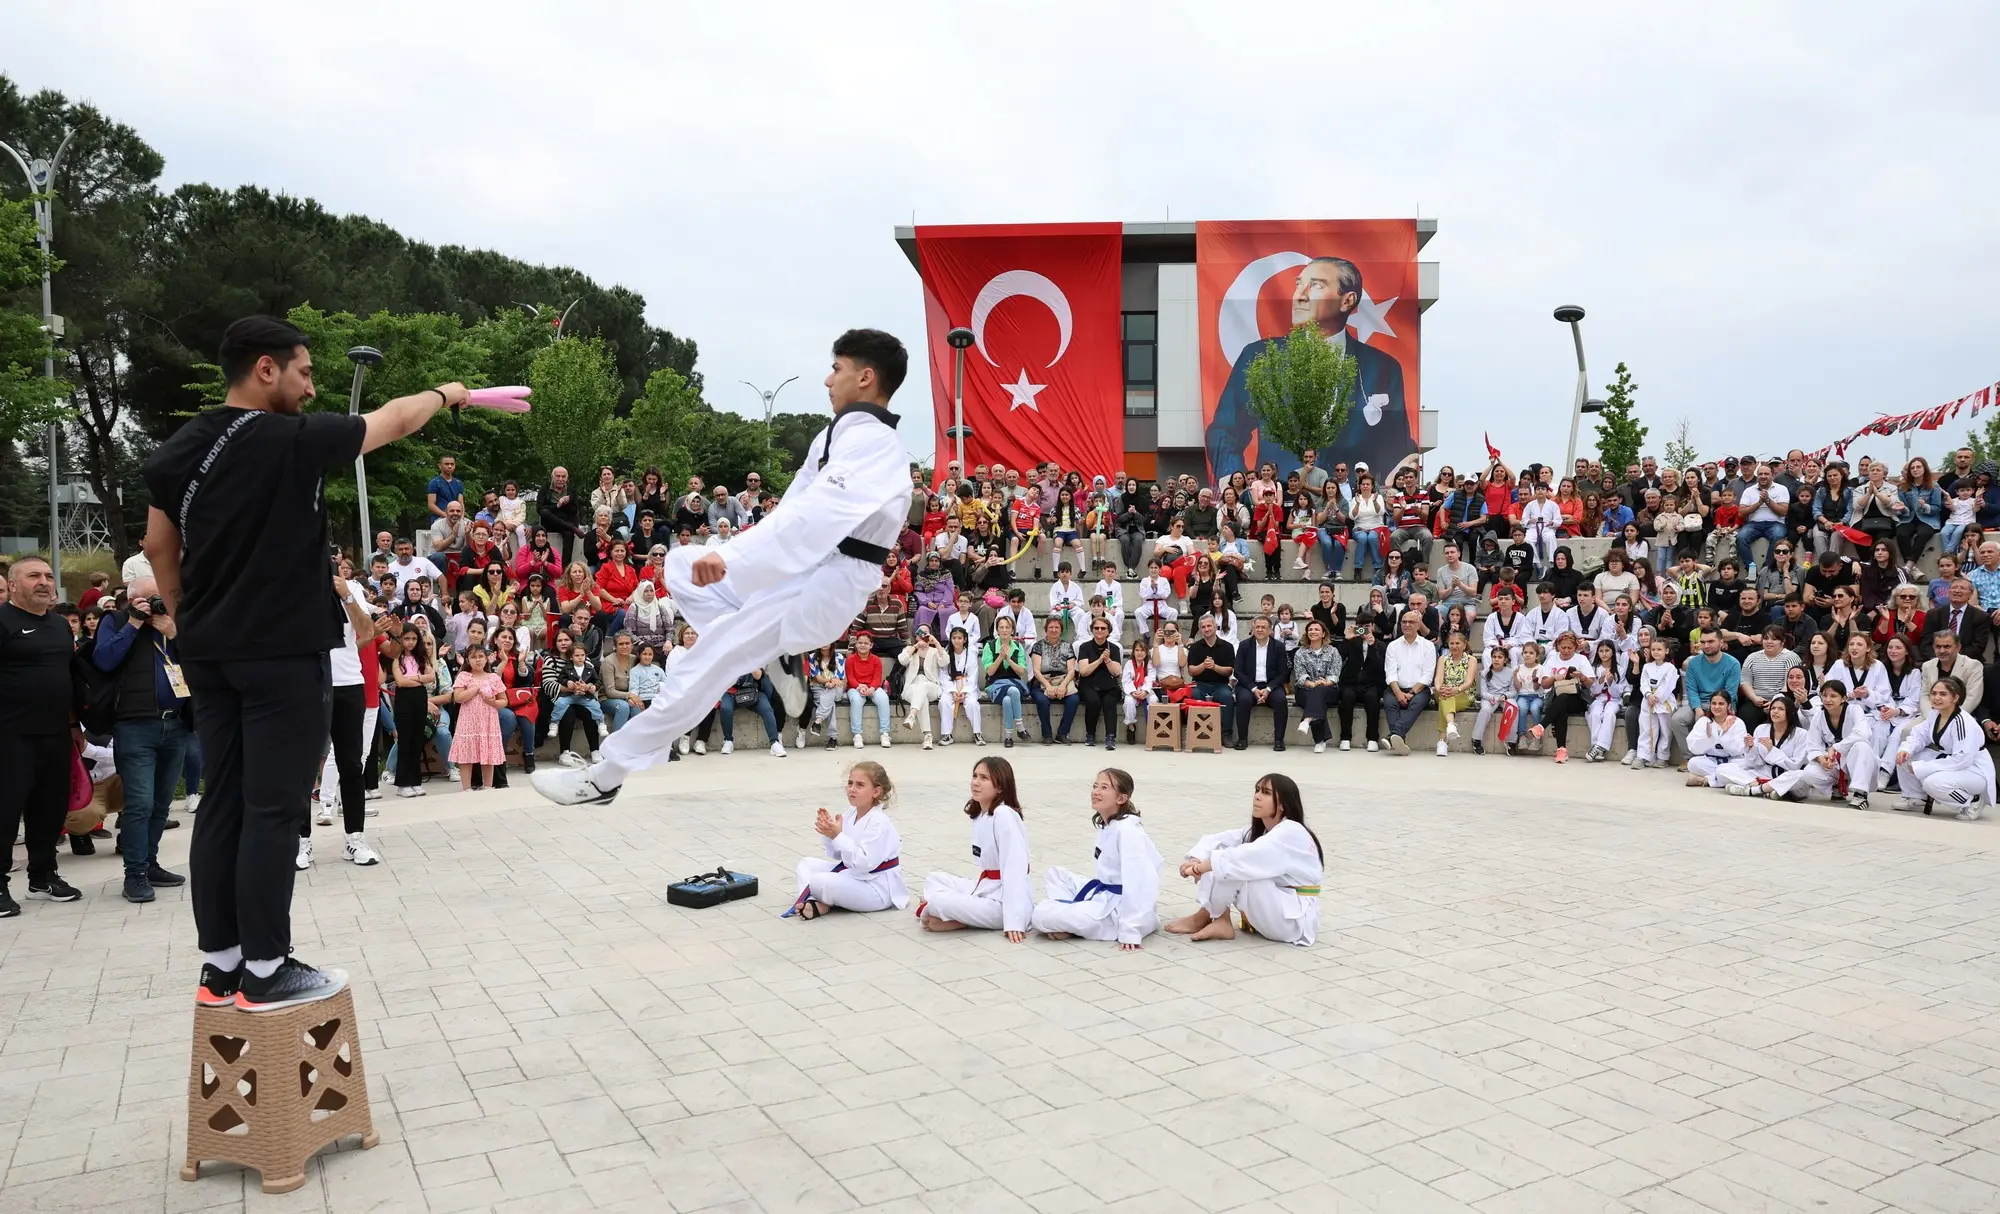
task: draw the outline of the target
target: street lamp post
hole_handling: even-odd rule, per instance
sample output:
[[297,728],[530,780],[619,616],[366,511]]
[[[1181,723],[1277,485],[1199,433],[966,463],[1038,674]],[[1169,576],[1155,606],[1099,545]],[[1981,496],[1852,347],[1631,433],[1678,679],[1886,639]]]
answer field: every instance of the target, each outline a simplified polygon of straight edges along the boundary
[[956,446],[955,457],[962,477],[965,467],[965,440],[971,433],[964,420],[963,399],[963,369],[966,349],[975,343],[975,334],[969,327],[955,327],[947,333],[947,342],[955,351],[953,398],[954,408],[953,425],[946,432],[948,438],[954,439]]
[[1601,412],[1606,406],[1604,401],[1591,399],[1588,394],[1588,379],[1584,352],[1580,332],[1580,322],[1585,316],[1584,308],[1574,305],[1563,305],[1555,309],[1553,318],[1570,326],[1575,348],[1578,370],[1566,459],[1557,477],[1570,475],[1575,465],[1575,456],[1581,420],[1585,413]]
[[761,389],[748,381],[738,381],[750,387],[761,398],[764,408],[764,420],[766,427],[767,453],[773,448],[774,441],[771,431],[771,426],[774,415],[774,401],[783,388],[799,377],[793,376],[782,382],[775,388],[768,391]]
[[[53,344],[56,338],[51,279],[48,263],[52,250],[53,226],[53,183],[67,149],[80,127],[67,129],[53,156],[47,159],[32,159],[4,142],[0,144],[14,160],[27,179],[33,202],[39,248],[43,257],[42,294],[43,326],[52,346],[45,358],[45,378],[52,384],[55,378]],[[60,594],[62,582],[58,491],[60,476],[58,444],[60,427],[51,421],[45,433],[49,478],[48,492],[51,570]]]
[[[379,365],[383,359],[381,352],[372,347],[363,345],[350,348],[346,354],[355,365],[350,394],[350,416],[359,416],[361,395],[367,368]],[[357,550],[358,555],[369,553],[371,525],[367,491],[364,456],[358,455],[355,462],[357,498],[361,543]]]

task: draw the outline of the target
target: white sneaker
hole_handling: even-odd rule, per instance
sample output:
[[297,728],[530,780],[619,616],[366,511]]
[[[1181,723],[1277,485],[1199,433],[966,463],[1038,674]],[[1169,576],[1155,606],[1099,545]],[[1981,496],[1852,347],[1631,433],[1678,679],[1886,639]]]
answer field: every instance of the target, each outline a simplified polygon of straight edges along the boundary
[[1437,745],[1436,752],[1439,757],[1447,757],[1449,753],[1449,748],[1447,742],[1441,740]]
[[678,740],[677,745],[678,752],[683,756],[688,756],[691,752],[691,739],[687,736],[683,736]]
[[733,740],[725,740],[721,745],[719,754],[728,755],[732,754],[734,749]]
[[380,806],[372,802],[378,801],[381,796],[380,789],[370,790],[365,798],[364,811],[364,816],[377,816],[380,812]]
[[310,838],[301,838],[295,861],[295,867],[301,871],[310,869],[313,860],[312,851],[312,842]]
[[334,807],[323,800],[315,816],[315,825],[320,826],[331,826],[334,821]]
[[926,732],[923,736],[921,749],[928,751],[934,749],[934,741],[932,733]]
[[343,849],[344,858],[358,866],[372,866],[380,863],[380,858],[366,840],[363,833],[348,833]]
[[1318,754],[1323,754],[1326,749],[1326,742],[1315,742],[1313,749],[1313,753]]
[[[557,761],[560,766],[571,768],[579,768],[585,765],[581,756],[570,750],[565,750],[558,755]],[[682,753],[686,753],[686,745],[684,739]]]
[[[383,795],[381,790],[378,786],[377,788],[367,789],[364,794],[364,799],[370,801],[380,800]],[[377,812],[371,809],[367,812],[372,813]]]
[[1635,749],[1628,749],[1621,761],[1621,764],[1628,767],[1633,767],[1637,761],[1637,753]]
[[588,770],[570,769],[538,770],[529,779],[535,790],[547,799],[560,805],[608,804],[618,795],[619,787],[614,785],[608,789],[601,789],[593,781]]
[[398,786],[397,791],[398,798],[409,798],[421,795],[420,789],[414,787]]
[[1351,750],[1351,741],[1343,739],[1338,746],[1339,751],[1343,752],[1347,752]]
[[1456,724],[1455,720],[1447,722],[1446,739],[1455,739],[1460,736],[1460,732]]
[[1308,718],[1301,721],[1298,730],[1302,734],[1311,734],[1312,719]]
[[603,756],[601,750],[592,750],[590,753],[590,762],[594,764],[603,762]]
[[1958,821],[1971,822],[1979,820],[1983,814],[1980,807],[1976,805],[1969,805],[1962,808],[1954,815]]
[[192,794],[187,798],[186,811],[190,813],[197,812],[202,798],[201,793]]
[[770,752],[773,757],[780,758],[786,757],[787,753],[781,741],[773,741],[770,748]]
[[855,733],[852,737],[852,746],[855,750],[864,748],[864,742],[862,737],[859,733]]
[[1925,799],[1905,796],[1898,801],[1895,809],[1905,812],[1922,812],[1926,805]]
[[1753,795],[1757,790],[1754,786],[1741,784],[1730,784],[1724,789],[1729,796],[1745,797]]
[[986,746],[986,741],[981,734],[975,732],[973,735],[973,741],[975,745],[982,746]]
[[421,785],[414,787],[411,791],[411,795],[421,797],[427,795],[427,788]]
[[807,746],[807,733],[805,729],[801,728],[796,732],[794,744],[796,748],[803,749]]
[[[1369,741],[1366,745],[1366,749],[1368,753],[1377,753],[1380,749],[1380,744],[1376,741]],[[1342,747],[1345,748],[1345,743]]]
[[708,750],[706,742],[701,740],[696,740],[694,744],[694,753],[697,755],[706,755]]
[[889,748],[892,744],[891,735],[886,731],[879,734],[879,743],[882,748]]

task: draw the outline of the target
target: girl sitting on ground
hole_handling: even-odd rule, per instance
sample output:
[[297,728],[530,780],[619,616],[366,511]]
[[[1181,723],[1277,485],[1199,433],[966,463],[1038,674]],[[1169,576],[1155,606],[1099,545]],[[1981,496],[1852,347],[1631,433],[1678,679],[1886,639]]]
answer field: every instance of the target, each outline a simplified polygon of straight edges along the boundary
[[1232,907],[1242,914],[1247,928],[1272,940],[1306,946],[1316,939],[1324,853],[1315,834],[1305,825],[1301,795],[1294,779],[1275,772],[1259,779],[1254,794],[1250,826],[1212,834],[1197,842],[1178,871],[1184,877],[1197,880],[1198,910],[1164,925],[1167,932],[1189,935],[1196,941],[1234,938],[1235,932],[1228,915]]
[[900,838],[885,808],[894,788],[882,764],[863,760],[849,769],[846,779],[847,809],[836,817],[823,807],[818,810],[814,830],[822,837],[826,858],[803,857],[795,867],[799,890],[796,901],[783,916],[811,920],[834,908],[864,912],[906,907],[909,895],[900,869]]
[[1009,942],[1021,943],[1031,923],[1032,893],[1029,883],[1029,850],[1011,763],[996,757],[983,757],[974,764],[966,813],[972,823],[972,856],[982,866],[978,876],[970,879],[938,871],[927,876],[916,914],[927,931],[952,931],[969,927],[1004,930]]
[[1033,907],[1032,926],[1052,940],[1074,936],[1101,941],[1117,941],[1121,950],[1140,950],[1144,937],[1159,928],[1157,904],[1161,858],[1145,830],[1131,796],[1134,786],[1131,775],[1118,768],[1099,771],[1091,788],[1092,823],[1098,827],[1091,880],[1058,866],[1049,868],[1044,879],[1045,899]]
[[1902,796],[1897,809],[1932,813],[1934,803],[1954,812],[1959,821],[1977,821],[1986,805],[1996,802],[1994,769],[1980,725],[1963,711],[1966,687],[1956,676],[1945,675],[1933,683],[1929,696],[1931,711],[1908,732],[1894,757]]
[[1767,722],[1757,728],[1743,758],[1723,764],[1718,773],[1727,792],[1734,796],[1765,795],[1773,779],[1783,774],[1802,770],[1809,761],[1809,733],[1796,718],[1799,710],[1787,695],[1777,695],[1766,703]]

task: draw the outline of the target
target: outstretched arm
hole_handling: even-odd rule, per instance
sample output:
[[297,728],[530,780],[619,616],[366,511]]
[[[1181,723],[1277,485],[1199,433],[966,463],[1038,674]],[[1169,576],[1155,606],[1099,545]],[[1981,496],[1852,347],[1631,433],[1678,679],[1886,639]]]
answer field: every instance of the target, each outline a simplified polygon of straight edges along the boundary
[[453,382],[437,388],[393,400],[364,417],[365,435],[362,446],[363,454],[371,452],[417,432],[444,406],[464,406],[469,394],[463,383]]

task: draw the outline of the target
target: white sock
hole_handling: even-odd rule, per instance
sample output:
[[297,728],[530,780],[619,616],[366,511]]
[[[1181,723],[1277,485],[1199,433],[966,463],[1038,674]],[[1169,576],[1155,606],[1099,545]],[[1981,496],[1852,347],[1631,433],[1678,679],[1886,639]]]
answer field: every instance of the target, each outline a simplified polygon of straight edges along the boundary
[[262,960],[248,960],[243,963],[252,975],[260,979],[266,979],[270,977],[279,969],[283,962],[283,958]]
[[592,783],[601,791],[606,791],[620,786],[629,773],[621,766],[609,759],[605,759],[589,767],[588,773]]
[[240,946],[233,946],[225,950],[203,953],[204,962],[226,972],[234,971],[240,967],[243,961]]

